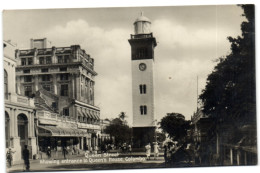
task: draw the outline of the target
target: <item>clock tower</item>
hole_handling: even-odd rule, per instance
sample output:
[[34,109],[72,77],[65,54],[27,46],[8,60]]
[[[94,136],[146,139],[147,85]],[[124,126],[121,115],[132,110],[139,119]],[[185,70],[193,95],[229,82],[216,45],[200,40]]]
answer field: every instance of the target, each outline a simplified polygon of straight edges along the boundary
[[128,40],[131,46],[132,78],[132,91],[133,113],[133,143],[134,147],[142,147],[149,143],[155,142],[155,130],[154,105],[154,92],[153,77],[154,55],[154,49],[157,45],[156,40],[153,36],[153,34],[150,29],[151,29],[151,21],[141,13],[141,15],[135,20],[134,25],[134,35],[131,34],[131,38]]

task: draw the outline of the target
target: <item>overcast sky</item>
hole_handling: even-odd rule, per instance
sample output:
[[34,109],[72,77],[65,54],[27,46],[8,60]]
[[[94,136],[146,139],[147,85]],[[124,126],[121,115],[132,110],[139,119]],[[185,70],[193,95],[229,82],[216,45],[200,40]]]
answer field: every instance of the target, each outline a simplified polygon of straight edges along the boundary
[[130,46],[128,42],[130,35],[134,33],[133,23],[142,10],[152,23],[152,32],[158,43],[155,49],[154,79],[155,83],[155,116],[158,121],[169,112],[175,112],[182,113],[188,120],[196,109],[197,75],[199,78],[199,94],[204,87],[207,75],[211,73],[216,63],[214,62],[218,57],[226,55],[230,50],[230,44],[227,39],[228,35],[235,37],[241,34],[240,27],[241,22],[245,19],[241,15],[243,11],[240,7],[228,5],[230,6],[187,6],[165,7],[121,8],[66,9],[53,10],[30,10],[4,11],[3,16],[3,36],[4,40],[12,40],[12,42],[17,43],[19,49],[29,48],[29,40],[32,38],[41,38],[46,37],[55,47],[69,46],[75,44],[79,44],[89,54],[95,59],[95,71],[99,74],[96,78],[95,93],[95,102],[97,106],[101,108],[101,118],[114,118],[122,111],[126,112],[130,125],[132,122],[132,99],[131,76],[131,65]]

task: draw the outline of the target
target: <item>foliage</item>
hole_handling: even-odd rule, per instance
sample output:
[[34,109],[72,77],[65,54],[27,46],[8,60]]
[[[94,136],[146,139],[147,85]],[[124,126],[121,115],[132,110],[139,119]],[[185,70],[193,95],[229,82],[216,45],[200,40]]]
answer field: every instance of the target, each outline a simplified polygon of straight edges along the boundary
[[125,121],[125,119],[127,116],[125,112],[120,112],[120,114],[118,115],[121,120],[124,121]]
[[203,112],[219,121],[216,123],[229,122],[236,123],[233,125],[241,126],[247,124],[254,124],[256,121],[256,101],[255,64],[255,34],[254,27],[255,29],[254,16],[254,5],[241,5],[241,7],[244,11],[244,15],[248,21],[244,21],[241,25],[242,36],[238,36],[237,38],[228,37],[229,42],[231,43],[231,53],[225,57],[219,58],[218,63],[215,67],[213,72],[208,76],[206,86],[201,95],[200,98],[203,104]]
[[117,146],[124,143],[130,143],[131,139],[132,131],[132,129],[128,126],[126,121],[120,118],[121,113],[119,116],[119,118],[116,118],[111,121],[110,125],[107,126],[105,130],[105,133],[109,134],[114,137],[115,137],[115,145],[117,145]]
[[165,141],[166,137],[165,134],[157,131],[156,130],[157,142],[161,142]]
[[190,121],[186,121],[184,116],[182,114],[176,113],[168,113],[167,116],[163,117],[159,123],[160,125],[160,127],[164,133],[168,133],[169,137],[177,141],[180,141],[184,139],[187,135],[187,131],[190,127]]

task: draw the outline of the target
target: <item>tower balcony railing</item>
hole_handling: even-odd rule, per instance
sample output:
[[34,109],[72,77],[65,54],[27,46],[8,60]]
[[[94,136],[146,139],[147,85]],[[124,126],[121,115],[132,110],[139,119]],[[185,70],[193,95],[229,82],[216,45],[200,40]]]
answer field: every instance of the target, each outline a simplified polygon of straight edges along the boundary
[[153,37],[153,33],[148,33],[150,34],[142,34],[132,35],[131,33],[131,39],[135,39],[148,38],[152,38]]

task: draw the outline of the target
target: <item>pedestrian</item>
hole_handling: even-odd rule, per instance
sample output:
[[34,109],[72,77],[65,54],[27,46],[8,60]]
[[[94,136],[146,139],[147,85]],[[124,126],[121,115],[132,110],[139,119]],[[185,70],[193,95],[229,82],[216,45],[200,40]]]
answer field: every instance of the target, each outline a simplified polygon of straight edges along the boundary
[[65,160],[66,158],[66,156],[68,152],[66,146],[63,146],[63,154]]
[[86,154],[87,153],[89,153],[89,149],[88,145],[85,145]]
[[16,152],[11,150],[13,149],[9,148],[6,154],[6,157],[9,164],[9,167],[13,166],[12,165],[13,157],[13,153],[14,153]]
[[96,145],[94,148],[94,154],[97,154],[98,152],[98,147]]
[[154,160],[156,160],[159,155],[159,146],[157,142],[155,142],[154,147]]
[[130,143],[128,146],[128,151],[131,155],[132,153],[132,147]]
[[151,146],[149,142],[145,147],[146,151],[146,154],[147,160],[150,160],[151,148]]
[[25,145],[22,153],[23,158],[25,167],[27,169],[24,171],[29,171],[30,167],[29,156],[29,150],[27,149],[27,145]]
[[195,151],[194,149],[195,155],[195,166],[201,166],[201,155],[200,142],[196,142],[195,147]]
[[167,151],[168,153],[167,149],[167,145],[164,145],[164,154],[165,166],[166,166],[168,162],[167,155]]
[[47,154],[49,160],[51,157],[51,150],[49,145],[46,152]]

